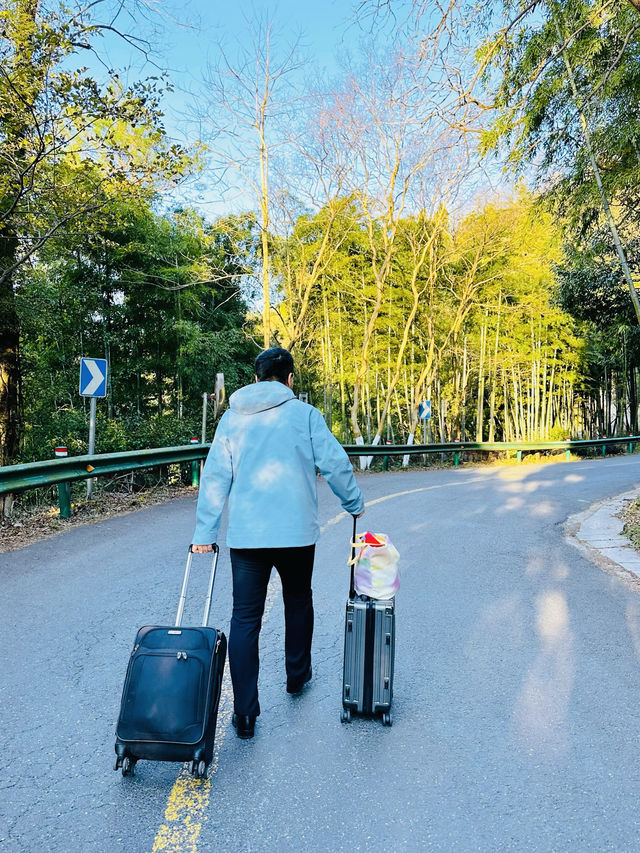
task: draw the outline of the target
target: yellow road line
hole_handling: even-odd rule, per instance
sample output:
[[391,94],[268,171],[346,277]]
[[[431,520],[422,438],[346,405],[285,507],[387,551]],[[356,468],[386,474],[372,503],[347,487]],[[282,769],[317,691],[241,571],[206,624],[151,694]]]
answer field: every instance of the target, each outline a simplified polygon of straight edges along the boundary
[[231,718],[233,706],[231,680],[227,669],[223,682],[213,758],[208,776],[202,779],[195,779],[184,767],[174,784],[168,799],[163,822],[156,835],[152,853],[197,853],[197,845],[206,809],[210,800],[211,776],[217,771],[219,751],[227,730]]
[[[448,483],[436,484],[424,487],[420,487],[381,496],[381,497],[365,502],[365,508],[393,499],[406,495],[433,490],[458,486],[463,486],[482,481],[486,479],[485,477],[475,477],[463,481]],[[330,527],[341,521],[343,518],[350,517],[348,513],[344,511],[327,521],[320,529],[321,535]]]
[[[231,681],[227,665],[222,687],[213,758],[207,777],[203,779],[195,779],[184,767],[175,782],[168,798],[164,816],[164,821],[156,833],[152,853],[197,853],[197,846],[211,792],[212,778],[217,771],[220,748],[226,736],[233,711],[233,698]],[[267,618],[276,597],[278,586],[275,577],[270,583],[263,619]]]

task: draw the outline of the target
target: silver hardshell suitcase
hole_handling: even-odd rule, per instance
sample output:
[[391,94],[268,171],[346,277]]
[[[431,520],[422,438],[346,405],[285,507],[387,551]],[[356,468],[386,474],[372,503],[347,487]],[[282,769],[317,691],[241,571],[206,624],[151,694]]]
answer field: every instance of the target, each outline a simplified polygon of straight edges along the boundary
[[[352,564],[350,593],[346,604],[342,708],[341,722],[350,722],[353,712],[370,716],[381,715],[384,725],[392,725],[391,707],[393,692],[395,641],[395,599],[378,600],[356,594],[354,586],[354,568]],[[354,542],[355,538],[355,522],[354,518]]]

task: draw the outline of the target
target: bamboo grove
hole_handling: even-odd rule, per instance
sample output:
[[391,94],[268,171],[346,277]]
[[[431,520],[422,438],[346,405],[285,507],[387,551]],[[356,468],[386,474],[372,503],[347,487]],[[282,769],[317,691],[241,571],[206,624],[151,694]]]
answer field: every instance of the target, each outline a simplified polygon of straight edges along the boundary
[[[434,440],[530,440],[590,434],[602,425],[596,398],[590,398],[585,381],[585,344],[573,318],[557,305],[554,267],[559,262],[560,240],[549,215],[538,211],[531,196],[523,191],[517,199],[471,213],[454,227],[443,210],[433,219],[422,216],[401,219],[390,269],[367,350],[364,378],[355,408],[354,385],[361,370],[370,316],[376,308],[376,291],[363,228],[354,210],[344,227],[351,230],[316,281],[297,348],[308,370],[314,374],[313,399],[342,441],[409,443],[423,439],[417,413],[419,401],[430,400],[432,413],[431,434]],[[306,220],[303,228],[279,248],[283,277],[278,329],[283,344],[290,344],[293,319],[304,297],[300,268],[312,265],[319,235]]]

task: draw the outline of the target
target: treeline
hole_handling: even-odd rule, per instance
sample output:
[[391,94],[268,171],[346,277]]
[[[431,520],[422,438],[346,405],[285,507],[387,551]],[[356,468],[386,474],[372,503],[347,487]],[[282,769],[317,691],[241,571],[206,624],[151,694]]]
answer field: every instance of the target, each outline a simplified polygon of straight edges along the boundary
[[[364,228],[354,207],[345,206],[338,229],[344,237],[313,287],[298,344],[316,371],[312,397],[343,442],[361,438],[368,444],[390,439],[394,443],[422,441],[417,404],[430,400],[432,440],[527,441],[635,432],[637,428],[637,385],[640,337],[632,323],[619,328],[615,316],[603,327],[601,313],[590,314],[584,292],[577,293],[576,271],[565,266],[559,229],[531,195],[523,191],[516,200],[486,206],[454,225],[442,210],[437,218],[409,217],[400,221],[385,287],[378,295]],[[317,220],[302,219],[290,240],[278,245],[278,262],[283,280],[277,332],[283,342],[290,342],[304,296],[299,272],[316,260],[324,216],[321,211]],[[353,392],[364,362],[366,367],[357,399]],[[367,335],[371,316],[378,309],[369,341]],[[623,303],[626,295],[618,284],[618,297]]]
[[[278,291],[274,303],[273,342],[293,347],[297,362],[296,391],[307,393],[342,442],[422,442],[417,403],[431,401],[430,440],[514,441],[637,432],[638,336],[633,326],[603,327],[598,305],[589,304],[576,273],[563,267],[560,232],[530,194],[522,191],[516,200],[484,206],[455,225],[442,210],[438,217],[414,216],[400,220],[389,272],[368,343],[367,331],[378,301],[366,231],[356,205],[343,200],[334,225],[341,237],[311,288],[301,323],[305,276],[318,258],[327,211],[300,218],[289,240],[271,240]],[[86,452],[88,404],[77,394],[80,356],[106,357],[110,366],[108,396],[99,406],[98,452],[184,443],[191,434],[199,435],[203,392],[212,392],[216,372],[224,372],[228,393],[252,379],[252,361],[259,348],[260,321],[244,301],[260,237],[251,216],[228,218],[207,226],[192,210],[160,216],[148,207],[123,205],[113,211],[100,233],[77,230],[49,243],[16,293],[22,340],[22,389],[25,421],[19,458],[24,461],[49,457],[53,443],[65,443],[72,454]],[[366,345],[366,368],[356,401],[354,392]]]
[[[73,453],[85,451],[86,406],[77,389],[80,356],[106,357],[110,366],[109,396],[99,408],[98,451],[180,443],[200,432],[202,392],[212,392],[215,373],[224,372],[228,394],[252,377],[252,360],[261,346],[276,343],[292,348],[297,362],[296,391],[307,393],[343,442],[420,442],[419,403],[431,401],[431,439],[525,440],[637,433],[640,337],[633,299],[640,262],[637,205],[640,182],[640,13],[628,0],[572,0],[571,4],[540,2],[515,11],[512,2],[450,3],[439,18],[428,3],[412,2],[390,23],[386,4],[369,3],[368,45],[344,65],[342,78],[309,93],[297,49],[276,44],[270,27],[255,27],[251,46],[209,68],[201,114],[204,147],[182,148],[166,136],[161,110],[163,78],[124,85],[115,70],[93,75],[79,65],[79,43],[96,46],[115,20],[107,0],[83,8],[16,0],[2,7],[0,102],[0,419],[3,464],[49,457],[53,443],[65,442]],[[248,212],[208,221],[188,207],[166,212],[161,195],[196,171],[241,194]],[[526,176],[531,189],[489,194],[485,189],[493,157]]]
[[241,290],[254,229],[251,218],[225,220],[207,226],[195,212],[184,210],[161,216],[142,204],[113,206],[104,214],[100,230],[77,228],[51,240],[17,291],[17,307],[22,339],[21,357],[24,428],[22,432],[20,459],[27,461],[50,456],[53,443],[64,443],[72,454],[86,452],[88,401],[78,395],[80,356],[105,358],[109,366],[107,398],[98,405],[97,453],[186,443],[191,435],[201,435],[202,392],[213,392],[216,372],[222,372],[231,391],[248,381],[257,347],[245,331],[246,307]]

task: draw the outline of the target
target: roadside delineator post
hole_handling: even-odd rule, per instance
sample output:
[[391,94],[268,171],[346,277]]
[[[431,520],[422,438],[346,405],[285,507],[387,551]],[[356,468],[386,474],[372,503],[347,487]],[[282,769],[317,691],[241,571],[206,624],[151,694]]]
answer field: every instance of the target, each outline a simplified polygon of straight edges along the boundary
[[[565,451],[565,457],[567,461],[570,461],[570,449],[568,446]],[[569,442],[571,438],[567,437],[563,440],[565,440],[565,442]]]
[[[199,487],[200,464],[198,460],[192,460],[192,487]],[[190,437],[190,444],[198,444],[199,440],[197,436]]]
[[[71,517],[71,495],[70,490],[71,488],[69,480],[58,484],[58,495],[60,518],[67,519]],[[56,446],[54,452],[56,458],[63,458],[68,456],[68,452],[66,446]]]
[[[460,456],[460,451],[456,450],[454,453],[454,466],[457,467],[459,466]],[[460,440],[457,438],[453,440],[458,444]]]

